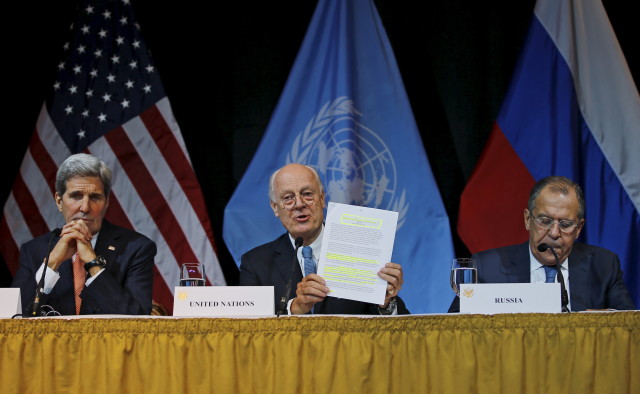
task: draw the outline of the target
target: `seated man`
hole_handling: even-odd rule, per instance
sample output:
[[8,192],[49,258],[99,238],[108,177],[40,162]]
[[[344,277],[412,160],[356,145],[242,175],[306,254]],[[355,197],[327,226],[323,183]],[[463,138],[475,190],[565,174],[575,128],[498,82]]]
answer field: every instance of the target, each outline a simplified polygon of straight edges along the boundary
[[[82,314],[118,314],[147,315],[151,313],[154,257],[156,253],[156,244],[142,234],[109,223],[103,219],[109,204],[109,195],[111,188],[111,172],[104,162],[89,154],[75,154],[66,159],[57,170],[55,189],[55,202],[65,221],[59,234],[47,233],[23,244],[20,249],[20,264],[11,286],[21,288],[23,315],[32,315],[37,284],[41,279],[47,253],[49,257],[45,275],[44,293],[40,298],[40,305],[47,305],[63,315]],[[49,252],[50,239],[53,246]]]
[[[556,262],[551,250],[540,252],[537,247],[542,243],[546,243],[557,252],[569,297],[569,309],[573,311],[581,311],[589,309],[615,309],[622,310],[635,309],[633,301],[623,281],[619,260],[616,254],[606,249],[581,243],[574,243],[584,225],[585,203],[581,187],[567,178],[558,176],[549,176],[536,183],[530,193],[528,207],[524,211],[524,224],[529,233],[529,241],[523,244],[509,246],[480,252],[471,257],[477,260],[478,283],[546,283],[545,266],[555,268]],[[456,296],[448,312],[459,312],[459,300]]]
[[[325,203],[324,190],[316,171],[310,167],[298,164],[289,164],[274,172],[270,179],[269,195],[271,206],[276,217],[280,219],[287,232],[273,241],[257,247],[243,255],[241,259],[239,284],[243,286],[274,286],[277,309],[281,298],[291,275],[291,267],[295,251],[294,241],[298,236],[303,238],[303,246],[310,246],[315,265],[320,253],[324,227],[323,223]],[[322,277],[314,273],[303,275],[304,265],[303,248],[299,248],[297,258],[300,264],[295,266],[295,275],[289,297],[288,313],[293,314],[305,314],[311,312],[318,314],[409,314],[403,302],[397,295],[403,284],[402,270],[400,264],[388,263],[378,272],[378,276],[388,282],[384,305],[376,305],[350,300],[328,297],[329,290]]]

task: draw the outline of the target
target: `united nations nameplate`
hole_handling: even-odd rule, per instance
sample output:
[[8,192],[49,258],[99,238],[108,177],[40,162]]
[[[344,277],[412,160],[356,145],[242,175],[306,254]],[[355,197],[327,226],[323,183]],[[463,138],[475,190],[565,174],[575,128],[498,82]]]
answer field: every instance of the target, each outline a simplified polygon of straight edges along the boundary
[[274,286],[207,286],[179,287],[174,288],[174,316],[195,317],[246,316],[269,316],[274,315]]

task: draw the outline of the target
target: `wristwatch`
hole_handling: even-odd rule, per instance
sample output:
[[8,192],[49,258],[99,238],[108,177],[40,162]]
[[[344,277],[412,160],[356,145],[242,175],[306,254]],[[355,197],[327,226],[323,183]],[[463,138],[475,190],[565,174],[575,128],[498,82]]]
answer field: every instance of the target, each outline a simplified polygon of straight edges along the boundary
[[393,297],[386,308],[379,307],[379,310],[380,314],[385,315],[390,315],[394,313],[397,308],[397,302],[396,297]]
[[100,267],[101,269],[106,267],[106,260],[101,255],[97,255],[95,259],[84,264],[84,268],[88,273],[90,269],[94,267]]

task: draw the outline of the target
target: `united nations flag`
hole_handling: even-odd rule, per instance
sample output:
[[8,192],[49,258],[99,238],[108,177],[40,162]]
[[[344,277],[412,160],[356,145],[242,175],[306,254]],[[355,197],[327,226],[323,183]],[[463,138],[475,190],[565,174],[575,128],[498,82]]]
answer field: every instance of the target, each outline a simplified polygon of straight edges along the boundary
[[351,204],[396,211],[400,213],[392,261],[403,265],[405,284],[400,294],[412,313],[446,312],[453,297],[449,284],[449,272],[453,251],[449,222],[424,149],[389,42],[373,2],[369,0],[346,1],[332,0],[319,2],[281,97],[255,156],[225,209],[223,238],[238,265],[243,253],[282,234],[284,230],[270,208],[267,194],[269,177],[273,171],[288,163],[302,163],[316,168],[326,189],[327,201]]

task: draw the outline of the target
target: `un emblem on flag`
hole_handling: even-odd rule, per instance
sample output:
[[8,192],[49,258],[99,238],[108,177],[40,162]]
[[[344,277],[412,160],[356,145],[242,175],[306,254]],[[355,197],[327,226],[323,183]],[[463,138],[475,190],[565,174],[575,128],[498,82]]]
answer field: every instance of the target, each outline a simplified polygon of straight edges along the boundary
[[359,121],[362,114],[357,110],[352,100],[346,97],[340,97],[327,103],[313,116],[302,132],[298,134],[287,157],[287,163],[302,163],[315,168],[323,181],[328,201],[391,210],[399,213],[397,230],[401,227],[409,207],[405,199],[406,192],[398,190],[395,160],[383,139],[375,132]]

